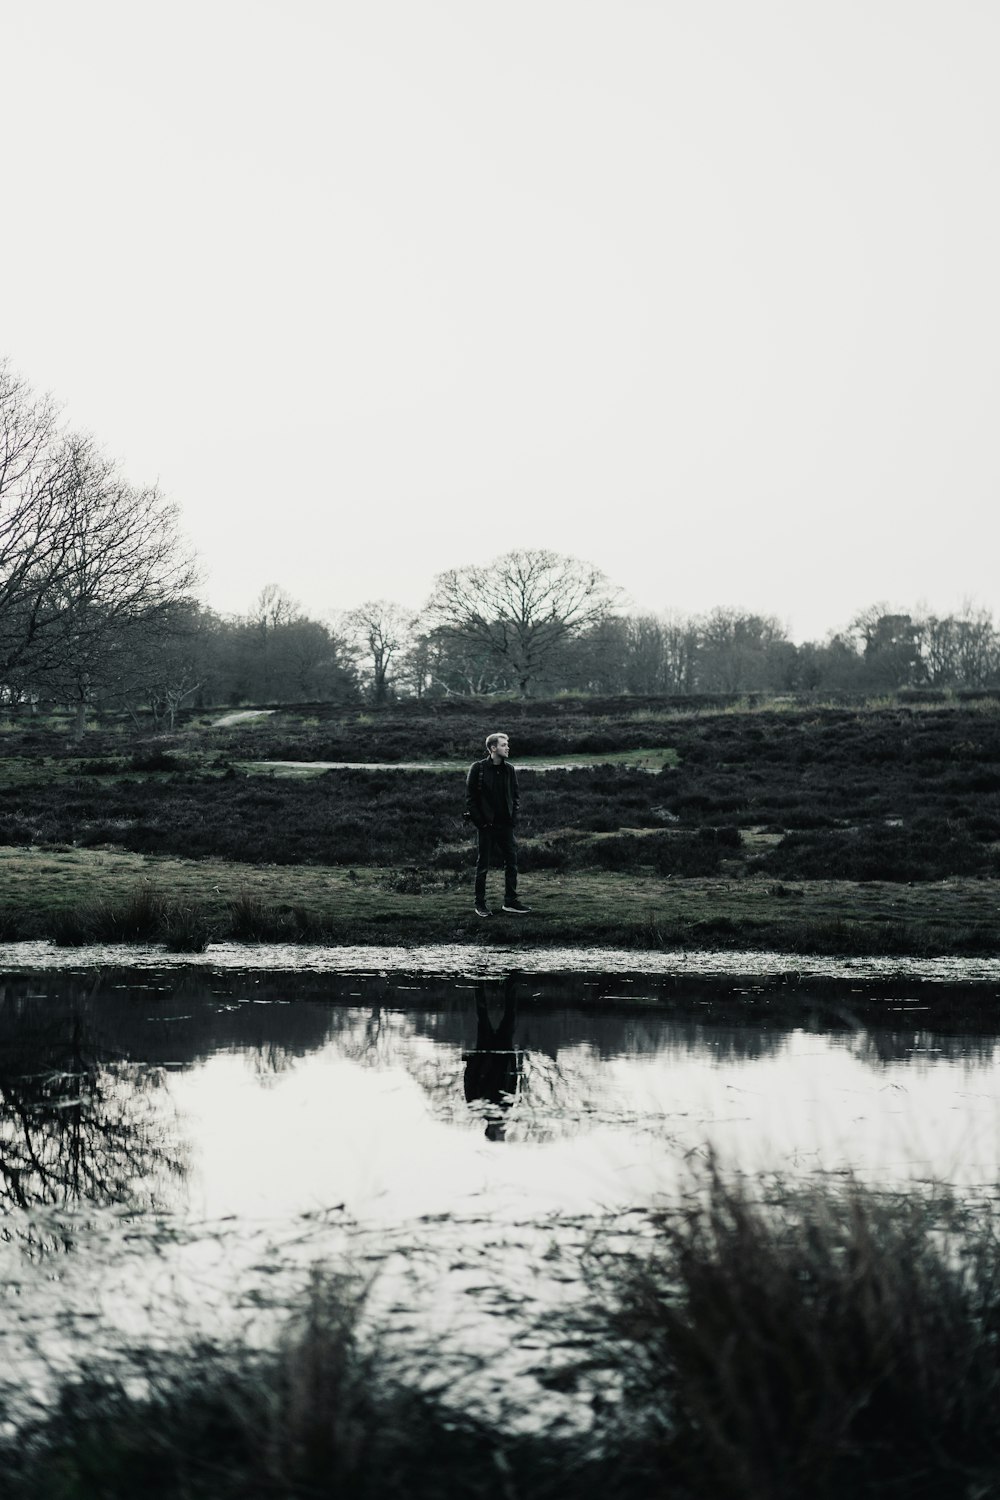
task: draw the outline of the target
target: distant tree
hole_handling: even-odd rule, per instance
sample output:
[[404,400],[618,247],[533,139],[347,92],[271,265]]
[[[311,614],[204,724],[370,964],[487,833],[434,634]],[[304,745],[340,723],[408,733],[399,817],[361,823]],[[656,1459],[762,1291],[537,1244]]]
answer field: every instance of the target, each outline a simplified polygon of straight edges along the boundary
[[670,694],[686,694],[695,691],[697,683],[697,669],[700,638],[697,623],[678,614],[667,613],[661,617],[662,639],[664,654],[664,673],[665,691]]
[[308,617],[296,602],[278,584],[270,584],[262,589],[248,615],[218,621],[214,633],[214,662],[211,675],[213,700],[234,704],[245,702],[333,701],[357,697],[357,683],[348,643],[325,623]]
[[929,615],[920,620],[917,642],[924,674],[928,682],[936,686],[984,687],[993,683],[1000,677],[1000,640],[989,611],[967,605],[960,615],[940,617]]
[[618,694],[627,690],[629,643],[629,621],[627,617],[610,615],[580,633],[562,646],[555,663],[559,677],[558,686],[567,690],[598,695]]
[[512,551],[484,566],[469,566],[439,574],[426,613],[442,637],[480,648],[523,697],[529,695],[563,646],[609,614],[619,594],[600,571],[586,563],[546,550]]
[[864,679],[866,686],[879,690],[888,690],[917,683],[924,677],[920,649],[920,627],[910,614],[891,611],[881,602],[859,612],[850,623],[849,630],[859,642],[865,665]]
[[1000,639],[989,612],[984,609],[975,609],[968,604],[960,615],[954,618],[955,628],[958,641],[958,680],[961,685],[974,688],[995,684],[1000,680]]
[[511,674],[505,671],[502,663],[481,643],[436,628],[415,636],[400,660],[399,679],[418,697],[427,696],[434,697],[455,695],[472,696],[516,691]]
[[357,690],[356,676],[351,658],[350,645],[324,622],[301,615],[279,627],[274,640],[274,670],[277,680],[279,697],[311,701],[326,701],[342,698],[353,698]]
[[154,725],[174,729],[179,710],[197,694],[207,693],[213,673],[215,640],[220,624],[218,617],[193,600],[182,600],[141,627],[131,630],[125,639],[115,642],[105,670],[105,698],[127,710],[137,724],[143,708],[151,715]]
[[777,618],[748,613],[732,608],[717,607],[699,623],[700,640],[698,658],[699,687],[706,691],[733,693],[764,690],[780,686],[790,664],[786,648],[791,646]]
[[414,615],[397,604],[383,599],[367,601],[344,616],[345,630],[357,647],[362,664],[362,673],[373,702],[379,706],[387,701],[395,672],[412,636]]

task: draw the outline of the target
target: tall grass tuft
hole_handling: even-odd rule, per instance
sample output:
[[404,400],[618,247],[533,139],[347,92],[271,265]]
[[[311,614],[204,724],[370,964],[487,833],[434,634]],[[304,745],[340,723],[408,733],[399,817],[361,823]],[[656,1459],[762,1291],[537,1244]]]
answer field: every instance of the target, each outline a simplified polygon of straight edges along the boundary
[[198,953],[204,951],[214,935],[212,926],[205,914],[193,906],[170,903],[163,908],[160,935],[168,951]]
[[850,1183],[841,1190],[785,1190],[767,1204],[739,1183],[725,1180],[713,1163],[705,1191],[682,1211],[661,1217],[656,1249],[626,1266],[602,1266],[603,1297],[636,1436],[650,1475],[669,1469],[684,1479],[685,1493],[707,1500],[837,1500],[852,1497],[960,1500],[997,1493],[1000,1477],[1000,1252],[991,1220],[971,1223],[948,1198],[919,1191],[883,1197]]
[[260,896],[250,891],[242,891],[228,904],[229,932],[234,939],[242,941],[278,942],[295,940],[296,923],[292,915],[275,907]]
[[160,939],[164,926],[166,904],[163,897],[146,881],[128,895],[114,899],[98,899],[60,913],[53,924],[53,938],[59,946],[78,946],[93,942],[151,942]]

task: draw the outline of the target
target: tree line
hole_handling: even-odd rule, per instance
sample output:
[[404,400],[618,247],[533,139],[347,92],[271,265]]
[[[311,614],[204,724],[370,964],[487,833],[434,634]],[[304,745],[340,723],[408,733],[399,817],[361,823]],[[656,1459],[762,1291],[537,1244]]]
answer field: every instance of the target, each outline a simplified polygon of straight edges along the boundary
[[620,590],[591,564],[543,549],[514,550],[488,563],[444,571],[418,613],[383,598],[313,619],[277,584],[268,584],[244,615],[222,616],[197,599],[197,564],[180,531],[178,509],[155,487],[135,487],[89,437],[65,430],[50,400],[37,397],[9,367],[0,363],[0,693],[7,703],[72,705],[80,732],[91,707],[113,707],[172,726],[181,707],[279,702],[431,699],[450,696],[578,694],[656,696],[759,692],[881,692],[909,688],[985,689],[1000,685],[1000,636],[988,610],[970,607],[946,617],[873,605],[821,642],[793,643],[776,617],[720,606],[703,615],[628,612]]

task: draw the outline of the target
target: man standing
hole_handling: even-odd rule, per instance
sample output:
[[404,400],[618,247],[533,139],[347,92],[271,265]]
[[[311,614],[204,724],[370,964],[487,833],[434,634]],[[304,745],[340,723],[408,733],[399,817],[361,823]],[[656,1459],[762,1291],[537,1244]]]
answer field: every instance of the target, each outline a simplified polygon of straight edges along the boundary
[[517,899],[517,856],[514,832],[519,804],[519,790],[515,769],[508,764],[509,742],[506,733],[496,732],[486,738],[487,757],[473,764],[467,776],[467,800],[466,815],[478,830],[478,858],[475,877],[475,909],[478,916],[487,917],[492,914],[486,903],[486,880],[494,847],[502,854],[505,874],[505,892],[502,911],[511,914],[523,914],[531,910]]

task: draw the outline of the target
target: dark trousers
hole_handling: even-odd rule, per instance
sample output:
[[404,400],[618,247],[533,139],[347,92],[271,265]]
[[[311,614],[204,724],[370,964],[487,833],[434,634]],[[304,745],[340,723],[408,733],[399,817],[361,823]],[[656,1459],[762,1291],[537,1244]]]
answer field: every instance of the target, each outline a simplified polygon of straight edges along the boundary
[[507,823],[478,829],[478,855],[475,877],[475,903],[484,906],[486,897],[486,881],[494,849],[502,856],[505,875],[505,902],[517,898],[517,855],[513,824]]

